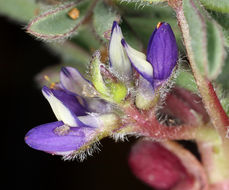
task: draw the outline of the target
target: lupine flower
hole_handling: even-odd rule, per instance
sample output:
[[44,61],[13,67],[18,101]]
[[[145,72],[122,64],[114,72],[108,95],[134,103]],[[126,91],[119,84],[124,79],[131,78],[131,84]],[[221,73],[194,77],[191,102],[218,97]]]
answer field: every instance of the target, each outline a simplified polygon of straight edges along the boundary
[[[177,61],[177,48],[175,39],[172,31],[170,27],[167,23],[160,23],[154,31],[149,43],[147,56],[131,47],[127,43],[124,39],[118,23],[114,21],[112,29],[109,47],[109,62],[108,66],[100,61],[100,55],[97,50],[91,60],[90,75],[90,80],[85,79],[75,68],[69,67],[62,68],[60,75],[60,82],[53,85],[49,88],[45,86],[42,90],[43,94],[50,104],[53,111],[58,121],[38,126],[28,132],[25,138],[26,143],[33,148],[54,154],[64,155],[66,157],[70,157],[86,150],[99,140],[107,136],[113,136],[120,133],[136,133],[136,130],[127,128],[130,126],[138,126],[134,119],[129,118],[125,112],[127,106],[132,107],[135,102],[139,109],[149,109],[152,105],[151,103],[158,100],[155,96],[155,91],[164,83],[169,79]],[[135,70],[141,75],[139,76],[134,74]]]
[[169,24],[168,23],[160,22],[157,26],[152,35],[149,42],[146,56],[142,53],[134,49],[129,45],[122,38],[122,44],[125,49],[130,61],[135,68],[143,78],[150,82],[154,88],[158,87],[160,84],[169,78],[177,62],[178,56],[178,51],[175,37]]
[[[86,104],[82,98],[77,98],[77,95],[69,92],[62,89],[51,89],[45,86],[42,90],[43,94],[49,102],[56,117],[59,121],[38,126],[28,132],[25,139],[27,144],[36,149],[45,151],[54,154],[66,155],[78,149],[85,144],[93,139],[99,125],[102,129],[103,125],[109,124],[105,120],[115,121],[117,119],[111,114],[98,115],[94,114],[87,114],[87,112],[93,110],[90,106],[91,101]],[[94,100],[94,103],[99,107],[101,111],[105,111],[104,109],[108,110],[107,105],[103,102],[98,102],[98,100]]]

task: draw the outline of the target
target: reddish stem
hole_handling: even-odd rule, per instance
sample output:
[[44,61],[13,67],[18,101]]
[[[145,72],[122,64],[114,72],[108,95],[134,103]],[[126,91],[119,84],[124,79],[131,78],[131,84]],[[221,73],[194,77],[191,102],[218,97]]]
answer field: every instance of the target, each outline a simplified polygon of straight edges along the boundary
[[182,0],[169,0],[168,2],[171,7],[175,10],[180,28],[182,32],[184,40],[184,42],[189,60],[195,79],[202,98],[205,108],[209,115],[212,123],[216,130],[217,130],[221,137],[224,142],[228,141],[227,143],[229,146],[229,140],[226,139],[227,127],[229,123],[227,116],[223,109],[213,88],[211,83],[208,80],[208,79],[201,75],[196,65],[192,50],[191,41],[192,40],[190,36],[189,31],[188,25],[182,8]]
[[228,131],[227,130],[228,125],[229,127],[229,119],[227,115],[222,107],[220,102],[215,91],[214,90],[213,86],[212,86],[211,82],[208,82],[208,87],[210,96],[211,96],[214,103],[214,107],[213,110],[214,108],[216,112],[217,110],[218,116],[219,116],[222,123],[225,127],[224,130]]
[[[184,42],[186,48],[189,61],[200,93],[206,110],[208,112],[211,122],[216,130],[220,136],[222,141],[219,147],[220,150],[218,154],[220,156],[228,158],[229,154],[229,149],[228,151],[229,143],[229,139],[226,138],[227,128],[229,124],[229,120],[221,105],[212,85],[208,79],[200,73],[197,67],[193,53],[191,42],[192,41],[191,37],[189,33],[189,26],[187,22],[184,14],[182,5],[183,1],[181,0],[169,0],[169,5],[175,10],[179,25],[183,36]],[[223,164],[223,170],[228,171],[229,167],[226,163],[222,163],[222,160],[219,159],[213,160],[214,164],[211,164],[211,171],[208,170],[208,165],[207,160],[203,159],[206,171],[208,172],[209,179],[214,177],[214,172],[219,170],[218,166]],[[221,179],[217,179],[217,181],[210,181],[210,183],[223,183],[229,179],[229,173],[224,174],[219,172]],[[205,156],[209,157],[213,157],[213,153],[216,154],[211,152],[206,155],[203,152],[207,150],[207,147],[203,147],[202,153],[202,158]],[[212,142],[213,146],[215,142]]]
[[147,136],[152,137],[158,140],[187,140],[194,139],[198,128],[195,126],[188,125],[172,126],[167,126],[160,123],[159,122],[156,117],[154,112],[139,112],[134,106],[130,106],[124,110],[129,117],[127,122],[130,123],[135,123],[139,126],[136,130],[144,136]]

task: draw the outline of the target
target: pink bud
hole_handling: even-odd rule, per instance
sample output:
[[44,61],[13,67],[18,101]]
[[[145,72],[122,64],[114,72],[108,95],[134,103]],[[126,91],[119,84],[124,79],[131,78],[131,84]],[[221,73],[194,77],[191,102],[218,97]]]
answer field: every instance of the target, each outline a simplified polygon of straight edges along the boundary
[[[201,190],[205,189],[205,176],[202,169],[197,160],[192,160],[194,156],[189,153],[184,155],[185,159],[180,159],[180,157],[176,155],[177,153],[177,147],[181,148],[183,150],[179,153],[183,154],[185,149],[181,147],[182,146],[176,146],[175,154],[167,148],[167,144],[155,142],[148,140],[144,140],[137,143],[132,149],[129,160],[129,164],[134,174],[140,179],[150,186],[157,189],[164,190],[192,190],[196,189]],[[188,163],[185,164],[182,164],[184,160]],[[194,170],[190,169],[190,166],[194,168]],[[190,154],[192,158],[189,159]],[[170,142],[168,146],[171,146]],[[172,147],[174,144],[172,142]],[[195,164],[192,166],[190,164]],[[186,166],[189,164],[189,167]]]

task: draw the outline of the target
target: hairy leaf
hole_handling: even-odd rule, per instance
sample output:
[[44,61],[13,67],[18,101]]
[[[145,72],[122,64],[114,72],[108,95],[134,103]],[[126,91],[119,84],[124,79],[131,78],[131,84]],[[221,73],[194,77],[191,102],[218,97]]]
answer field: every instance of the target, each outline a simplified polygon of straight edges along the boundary
[[112,24],[114,20],[118,20],[118,18],[117,14],[113,11],[107,6],[102,2],[104,1],[100,1],[96,6],[94,10],[93,19],[93,24],[96,34],[105,42],[109,41],[105,37],[106,33],[109,33],[109,30],[111,30]]
[[0,0],[0,14],[2,14],[10,17],[11,18],[21,22],[28,22],[28,21],[39,13],[39,5],[35,3],[37,2],[34,0]]
[[226,90],[229,94],[229,84],[228,80],[229,72],[229,55],[228,55],[224,66],[222,70],[222,72],[219,76],[217,81],[218,81],[224,90]]
[[160,22],[165,21],[169,23],[172,27],[173,30],[178,44],[181,49],[183,47],[182,42],[180,36],[181,36],[180,31],[177,25],[175,18],[166,18],[161,16],[157,18],[158,17],[151,18],[135,16],[134,17],[130,16],[132,17],[125,17],[125,19],[131,28],[138,37],[140,39],[143,41],[145,47],[147,47],[150,37],[155,28],[159,21]]
[[229,13],[229,1],[227,0],[200,0],[203,5],[207,8],[212,10],[224,13]]
[[196,93],[198,92],[197,85],[196,85],[194,77],[191,72],[186,71],[182,70],[181,72],[180,70],[176,77],[175,81],[176,85],[177,85],[188,90],[193,92]]
[[[30,22],[27,28],[27,31],[38,38],[40,38],[46,40],[52,40],[63,39],[68,37],[75,33],[77,29],[82,23],[86,18],[88,15],[88,9],[90,8],[89,3],[89,1],[82,1],[78,3],[76,3],[72,2],[61,5],[53,9],[43,13]],[[78,18],[74,19],[70,18],[68,14],[71,9],[75,8],[79,11],[79,15]]]
[[122,0],[122,2],[133,2],[138,3],[145,4],[149,5],[147,4],[158,3],[167,1],[165,0]]
[[73,36],[71,39],[72,42],[75,43],[80,46],[84,49],[89,52],[93,52],[94,51],[100,47],[101,43],[96,37],[92,30],[91,26],[87,24],[83,24],[78,30],[78,31],[77,35]]
[[[139,15],[148,17],[151,16],[154,18],[162,15],[165,17],[170,17],[173,12],[172,8],[171,8],[167,6],[161,6],[161,4],[157,4],[146,6],[145,6],[144,2],[143,4],[134,2],[135,1],[123,1],[118,0],[114,1],[116,6],[119,8],[120,12],[122,12],[122,15],[127,16],[125,15],[134,16],[139,16]],[[139,0],[138,2],[140,2]]]
[[76,44],[67,41],[64,43],[60,43],[62,44],[56,43],[52,43],[48,44],[49,47],[60,55],[66,66],[71,66],[76,67],[79,71],[83,73],[85,72],[88,65],[89,65],[90,59],[90,54],[86,51]]
[[220,24],[223,30],[224,37],[225,43],[226,46],[229,47],[229,14],[216,12],[214,11],[209,11],[209,12],[214,19]]
[[183,0],[183,6],[184,14],[187,21],[188,26],[188,30],[190,37],[192,52],[195,64],[201,74],[208,77],[210,79],[215,79],[220,72],[224,62],[225,53],[223,35],[221,27],[212,19],[210,17],[197,0]]

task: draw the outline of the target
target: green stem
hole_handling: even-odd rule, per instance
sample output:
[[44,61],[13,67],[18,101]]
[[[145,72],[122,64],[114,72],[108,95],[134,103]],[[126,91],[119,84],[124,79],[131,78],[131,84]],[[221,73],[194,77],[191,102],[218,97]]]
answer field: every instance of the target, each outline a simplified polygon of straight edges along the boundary
[[221,183],[225,181],[225,179],[228,179],[229,173],[229,169],[228,171],[229,166],[228,157],[225,152],[222,146],[222,141],[219,135],[214,128],[206,128],[202,127],[199,131],[197,136],[196,139],[198,147],[198,149],[201,155],[201,159],[203,163],[205,169],[208,175],[209,180],[210,184],[218,184],[220,181]]

